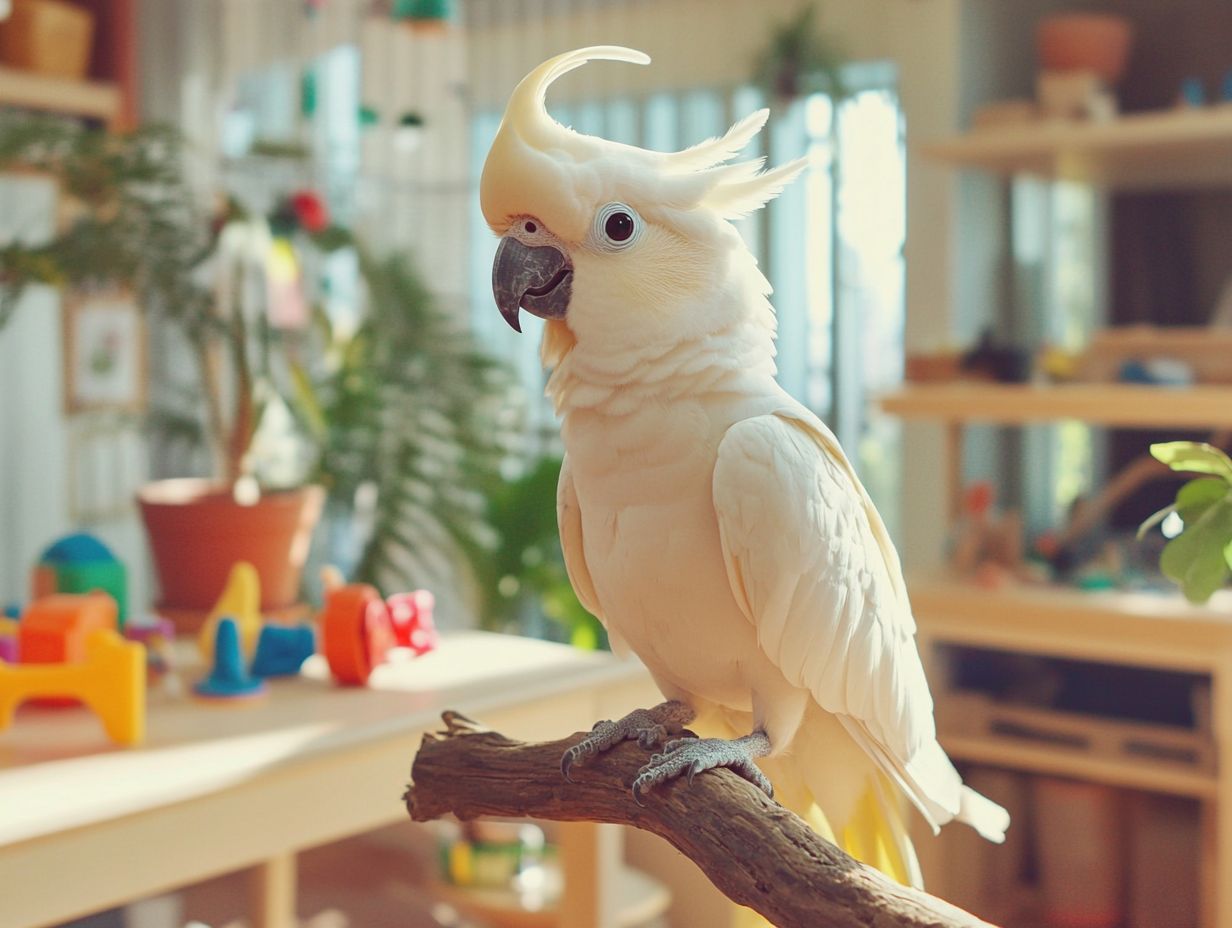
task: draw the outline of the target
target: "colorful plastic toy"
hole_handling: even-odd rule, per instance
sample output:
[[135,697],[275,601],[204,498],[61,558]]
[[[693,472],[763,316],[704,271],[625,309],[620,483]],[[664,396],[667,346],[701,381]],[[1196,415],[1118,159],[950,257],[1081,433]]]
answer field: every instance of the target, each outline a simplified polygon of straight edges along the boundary
[[322,572],[325,590],[325,603],[320,615],[321,648],[335,681],[342,685],[365,685],[375,667],[385,662],[391,649],[398,646],[410,649],[417,656],[434,649],[439,641],[433,621],[434,596],[426,589],[395,595],[383,601],[375,588],[365,584],[342,584],[341,575],[333,568]]
[[31,575],[32,599],[39,599],[57,593],[88,593],[98,590],[110,594],[117,603],[119,625],[122,629],[128,618],[126,569],[104,543],[91,534],[80,533],[63,537],[47,548],[41,556]]
[[175,624],[169,619],[157,616],[145,616],[139,621],[131,621],[124,627],[124,636],[129,640],[138,642],[144,645],[147,651],[147,669],[152,677],[158,677],[172,670],[174,665],[173,646],[175,635]]
[[11,619],[0,619],[0,660],[9,663],[16,663],[19,658],[19,627],[17,622]]
[[103,628],[90,631],[84,640],[82,661],[61,663],[23,663],[16,665],[0,665],[0,730],[12,724],[16,706],[25,700],[37,697],[60,697],[82,702],[99,717],[108,736],[117,743],[128,745],[140,743],[144,739],[146,695],[145,654],[142,645],[124,641],[115,629]]
[[209,674],[194,686],[195,695],[212,700],[245,700],[263,695],[267,690],[267,683],[250,675],[245,668],[237,623],[230,616],[217,621],[213,665]]
[[254,676],[262,678],[294,675],[299,672],[304,661],[315,653],[316,647],[312,628],[308,625],[286,626],[267,624],[262,628],[255,655],[250,670]]
[[389,610],[376,589],[366,584],[347,584],[327,591],[321,618],[321,648],[335,681],[342,685],[365,685],[373,669],[385,661],[396,640]]
[[434,596],[430,591],[421,589],[413,592],[393,595],[386,600],[397,644],[401,647],[408,648],[418,656],[434,649],[440,640],[433,622]]
[[84,594],[57,594],[46,596],[31,603],[18,625],[19,645],[22,663],[47,663],[78,662],[85,659],[87,640],[92,632],[101,629],[118,630],[118,606],[113,597],[106,593],[95,592]]
[[254,565],[241,560],[233,565],[223,592],[208,616],[201,630],[198,641],[202,655],[208,659],[214,655],[218,624],[223,617],[230,618],[236,625],[243,653],[248,660],[254,655],[263,622],[260,606],[261,596],[260,579]]

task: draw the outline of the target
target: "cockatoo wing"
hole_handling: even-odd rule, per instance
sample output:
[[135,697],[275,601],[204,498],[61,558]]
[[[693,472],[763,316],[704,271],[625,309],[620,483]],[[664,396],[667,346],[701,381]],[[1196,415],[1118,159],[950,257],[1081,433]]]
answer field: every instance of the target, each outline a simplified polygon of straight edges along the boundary
[[563,461],[558,481],[557,496],[558,527],[567,574],[576,595],[585,609],[597,618],[606,626],[606,621],[600,609],[592,578],[585,559],[583,544],[581,512],[571,473],[570,463],[566,454]]
[[607,631],[610,644],[617,653],[628,653],[628,648],[624,641],[612,631],[600,606],[584,551],[581,512],[567,454],[562,464],[557,489],[557,505],[558,527],[567,574],[576,596],[584,608],[598,619]]
[[[808,689],[821,707],[837,716],[849,733],[901,788],[935,827],[963,813],[969,792],[936,741],[932,701],[914,638],[915,629],[896,552],[880,518],[838,444],[824,425],[801,406],[749,419],[730,427],[720,445],[714,474],[713,497],[729,579],[740,607],[757,629],[760,646],[792,684]],[[982,831],[998,832],[997,823],[973,823]]]

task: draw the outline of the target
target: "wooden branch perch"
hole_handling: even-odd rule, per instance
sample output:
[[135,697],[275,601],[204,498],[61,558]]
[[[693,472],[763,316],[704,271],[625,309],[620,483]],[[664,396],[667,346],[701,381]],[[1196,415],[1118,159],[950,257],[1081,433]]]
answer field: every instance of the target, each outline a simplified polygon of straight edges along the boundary
[[560,741],[532,744],[514,741],[453,712],[446,712],[444,733],[426,735],[412,767],[412,781],[404,798],[412,819],[424,822],[451,813],[464,820],[481,816],[528,817],[559,821],[586,821],[630,825],[662,836],[693,861],[731,900],[754,909],[779,928],[989,928],[988,924],[941,900],[899,885],[823,840],[801,820],[729,770],[711,771],[697,777],[691,786],[680,780],[651,791],[642,807],[632,799],[630,784],[649,753],[632,740],[572,771],[573,783],[563,779],[559,764],[564,751],[583,736],[579,733]]

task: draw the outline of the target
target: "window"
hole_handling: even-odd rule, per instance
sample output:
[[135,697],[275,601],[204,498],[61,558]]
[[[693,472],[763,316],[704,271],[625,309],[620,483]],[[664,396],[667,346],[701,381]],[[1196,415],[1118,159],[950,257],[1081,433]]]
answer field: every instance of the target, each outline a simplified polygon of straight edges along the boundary
[[[748,158],[766,154],[771,165],[806,156],[811,167],[795,189],[739,223],[740,232],[771,280],[779,322],[778,359],[780,383],[833,427],[887,517],[894,513],[898,479],[897,427],[870,412],[870,398],[902,380],[904,310],[905,162],[902,118],[890,68],[868,67],[852,70],[852,94],[839,103],[819,94],[776,107],[769,125],[742,156]],[[748,86],[730,90],[661,91],[639,99],[624,98],[550,107],[554,118],[583,132],[659,150],[676,150],[724,131],[734,120],[763,105],[760,93]],[[490,276],[496,242],[486,227],[476,201],[472,214],[472,306],[474,323],[491,348],[514,361],[532,398],[542,397],[544,381],[537,354],[540,322],[527,317],[522,337],[509,331],[492,307]],[[501,120],[498,112],[479,112],[472,120],[472,169],[476,187],[485,157]],[[531,419],[538,451],[557,447],[557,425],[547,399],[536,400]]]

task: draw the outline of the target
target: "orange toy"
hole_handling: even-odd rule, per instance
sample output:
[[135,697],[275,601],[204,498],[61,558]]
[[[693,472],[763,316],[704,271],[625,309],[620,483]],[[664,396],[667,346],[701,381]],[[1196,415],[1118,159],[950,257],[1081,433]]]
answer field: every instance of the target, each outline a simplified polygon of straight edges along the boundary
[[365,685],[374,667],[384,662],[395,641],[394,631],[388,608],[376,589],[364,584],[350,584],[327,590],[321,617],[321,648],[336,682],[342,685]]
[[[17,705],[29,698],[45,696],[77,698],[98,715],[108,736],[117,743],[128,745],[139,743],[144,738],[145,718],[146,676],[144,646],[124,640],[113,628],[97,628],[85,635],[81,662],[61,663],[23,663],[19,665],[0,664],[0,729],[10,726]],[[87,600],[92,597],[73,596],[64,598]],[[89,603],[81,607],[88,611]]]
[[92,632],[102,629],[116,630],[118,626],[118,610],[115,600],[106,593],[95,592],[87,594],[55,594],[38,599],[28,607],[18,626],[20,663],[47,663],[80,662],[86,658],[86,643]]

